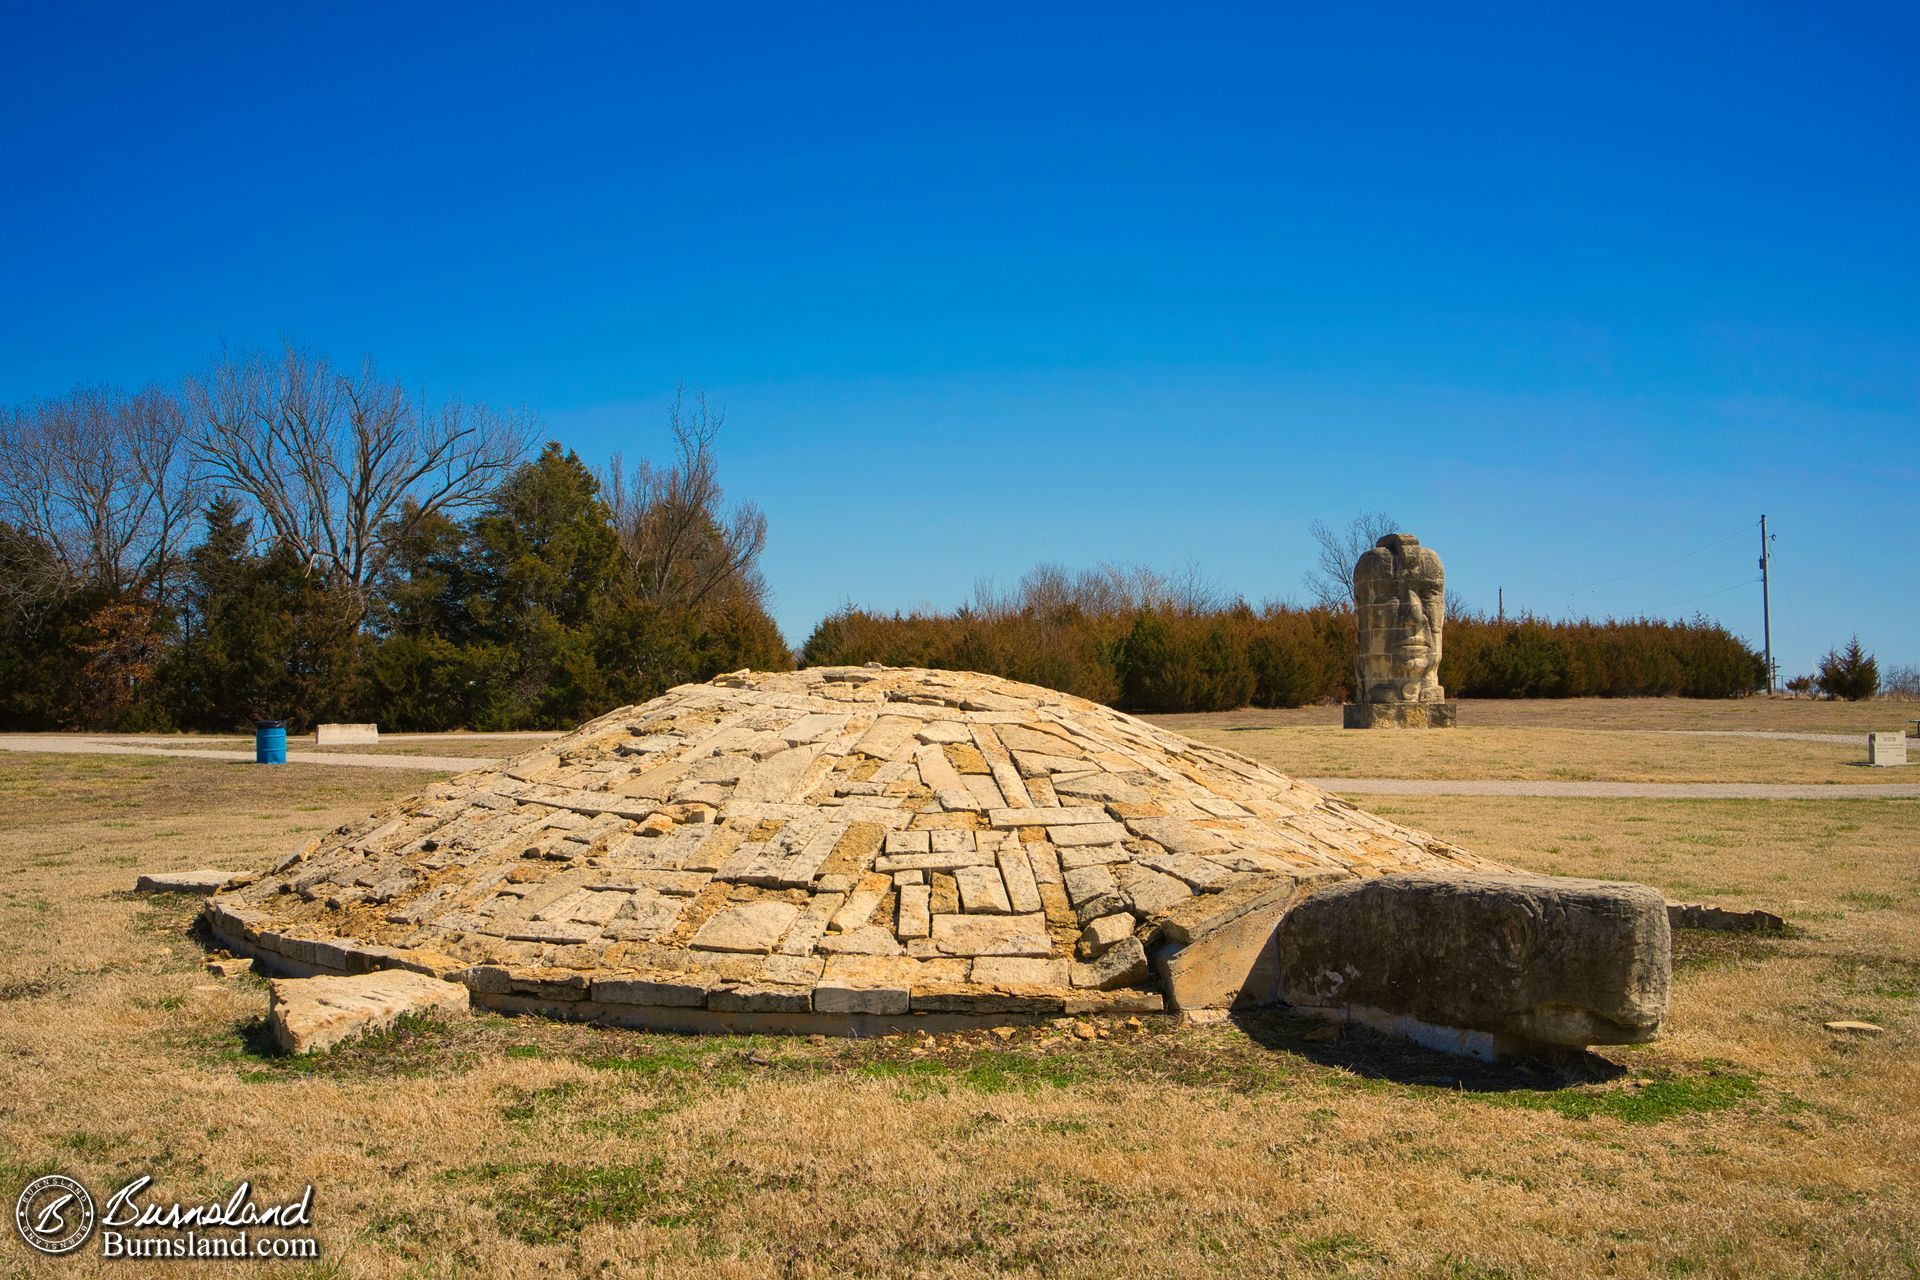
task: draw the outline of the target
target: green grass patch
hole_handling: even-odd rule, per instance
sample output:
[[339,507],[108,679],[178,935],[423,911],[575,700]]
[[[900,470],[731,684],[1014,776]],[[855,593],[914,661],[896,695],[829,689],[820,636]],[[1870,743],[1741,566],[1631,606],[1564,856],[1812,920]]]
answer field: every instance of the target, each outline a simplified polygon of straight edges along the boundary
[[650,1077],[682,1072],[699,1072],[708,1065],[703,1059],[707,1056],[674,1047],[635,1055],[597,1055],[580,1059],[581,1064],[595,1070],[645,1077]]
[[1593,1088],[1472,1094],[1468,1096],[1506,1106],[1553,1111],[1568,1118],[1582,1120],[1605,1118],[1633,1124],[1656,1123],[1682,1116],[1726,1109],[1752,1098],[1758,1089],[1753,1076],[1710,1068],[1701,1075],[1684,1076],[1663,1071],[1650,1072],[1625,1083]]
[[953,1059],[936,1057],[878,1058],[857,1064],[852,1073],[870,1078],[900,1083],[916,1094],[942,1093],[955,1088],[986,1094],[996,1094],[1065,1087],[1086,1078],[1090,1074],[1079,1057],[1066,1055],[1038,1055],[1004,1050],[982,1049]]
[[686,1182],[668,1177],[658,1157],[636,1162],[607,1165],[560,1164],[490,1164],[447,1171],[440,1178],[452,1182],[484,1182],[492,1185],[489,1202],[502,1229],[531,1244],[546,1244],[570,1239],[597,1224],[622,1225],[643,1222],[670,1228],[698,1226],[710,1219],[717,1210],[751,1190],[737,1170],[720,1170]]
[[552,1085],[521,1092],[517,1100],[501,1110],[502,1119],[514,1122],[527,1122],[541,1117],[555,1109],[565,1105],[583,1089],[581,1081],[563,1081]]
[[1897,1000],[1909,1000],[1920,998],[1920,962],[1902,960],[1872,955],[1851,955],[1836,958],[1833,975],[1850,997],[1866,996]]

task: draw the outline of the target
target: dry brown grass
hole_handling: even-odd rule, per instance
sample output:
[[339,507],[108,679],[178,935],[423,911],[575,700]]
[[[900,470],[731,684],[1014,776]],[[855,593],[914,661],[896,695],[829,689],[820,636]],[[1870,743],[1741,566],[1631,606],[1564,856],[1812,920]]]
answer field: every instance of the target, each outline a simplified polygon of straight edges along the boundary
[[[1783,732],[1854,733],[1911,729],[1913,720],[1920,717],[1920,703],[1889,700],[1857,702],[1757,697],[1738,699],[1637,698],[1525,699],[1460,699],[1460,721],[1463,726],[1478,727],[1656,730],[1729,730]],[[1339,707],[1320,706],[1283,709],[1245,709],[1233,712],[1184,714],[1148,717],[1171,727],[1249,725],[1257,727],[1339,725]]]
[[1648,731],[1557,728],[1465,727],[1439,731],[1347,731],[1336,725],[1258,727],[1191,724],[1179,728],[1187,735],[1251,756],[1289,775],[1311,777],[1696,782],[1849,783],[1920,782],[1920,749],[1906,768],[1869,768],[1864,744],[1726,736],[1696,736]]
[[[392,735],[374,744],[316,746],[312,735],[289,736],[289,751],[327,754],[358,753],[389,755],[416,755],[500,759],[519,753],[553,737],[554,733],[468,735],[464,734]],[[180,750],[252,751],[255,742],[251,736],[182,734],[172,735],[102,735],[85,735],[106,742],[124,740],[130,744],[149,742]]]
[[[288,1063],[259,1051],[260,982],[209,980],[188,930],[197,903],[128,895],[136,868],[255,863],[428,777],[355,768],[263,770],[178,759],[6,756],[0,766],[0,1195],[10,1196],[30,1172],[60,1167],[101,1188],[149,1171],[168,1197],[214,1194],[247,1177],[271,1196],[316,1183],[324,1275],[653,1274],[732,1276],[870,1274],[1596,1276],[1914,1275],[1920,1261],[1920,1076],[1909,1063],[1920,1022],[1920,802],[1791,803],[1402,798],[1377,807],[1514,862],[1557,872],[1639,876],[1678,892],[1785,906],[1797,933],[1778,940],[1682,939],[1672,1036],[1571,1070],[1476,1071],[1364,1040],[1312,1042],[1284,1018],[1206,1029],[1115,1025],[1089,1043],[1056,1031],[867,1042],[676,1038],[490,1017],[402,1031],[310,1062]],[[14,1240],[0,1258],[33,1274],[137,1273],[89,1258],[35,1263]],[[1889,1029],[1876,1040],[1834,1040],[1819,1025],[1834,1016],[1870,1017]],[[232,1264],[169,1264],[166,1275],[236,1274]]]

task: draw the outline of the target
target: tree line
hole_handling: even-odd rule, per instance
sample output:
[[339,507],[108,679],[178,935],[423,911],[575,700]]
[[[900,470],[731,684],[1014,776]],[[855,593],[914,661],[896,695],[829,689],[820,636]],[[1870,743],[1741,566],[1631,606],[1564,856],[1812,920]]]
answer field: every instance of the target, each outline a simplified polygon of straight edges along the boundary
[[[365,363],[347,368],[288,345],[273,353],[225,354],[178,387],[88,388],[8,410],[0,425],[0,725],[17,729],[235,729],[256,719],[376,721],[391,729],[563,727],[729,669],[786,669],[794,660],[765,608],[763,514],[724,495],[714,452],[724,421],[701,397],[677,397],[665,423],[671,457],[592,469],[558,442],[533,450],[539,425],[528,413],[424,396]],[[1352,697],[1355,634],[1347,581],[1354,560],[1395,522],[1368,512],[1338,531],[1316,521],[1306,604],[1249,605],[1188,574],[1170,577],[1137,568],[1037,569],[1010,592],[981,591],[956,611],[885,615],[848,607],[819,623],[799,655],[806,664],[878,662],[992,672],[1141,712],[1303,705]],[[1459,697],[1738,695],[1764,684],[1760,656],[1714,621],[1493,619],[1450,602],[1441,683]]]
[[533,451],[538,425],[529,413],[430,399],[364,364],[346,369],[290,345],[275,353],[225,354],[181,387],[79,388],[65,397],[12,407],[0,422],[0,723],[15,729],[232,729],[266,717],[301,728],[323,720],[369,720],[408,729],[559,727],[728,669],[789,667],[792,658],[764,606],[765,519],[754,505],[727,503],[714,454],[723,419],[700,398],[677,398],[666,424],[673,457],[593,470],[556,442]]
[[[1145,570],[1106,567],[1075,574],[1049,566],[1032,572],[1012,593],[983,592],[952,613],[877,614],[850,606],[821,622],[802,648],[806,664],[868,662],[976,670],[1043,685],[1138,712],[1209,711],[1245,706],[1286,707],[1352,698],[1356,639],[1352,609],[1329,597],[1305,606],[1224,599],[1188,578],[1168,579]],[[1744,642],[1708,618],[1551,621],[1527,616],[1499,620],[1465,610],[1452,601],[1445,629],[1441,682],[1454,697],[1729,696],[1749,694],[1764,683],[1763,659]]]

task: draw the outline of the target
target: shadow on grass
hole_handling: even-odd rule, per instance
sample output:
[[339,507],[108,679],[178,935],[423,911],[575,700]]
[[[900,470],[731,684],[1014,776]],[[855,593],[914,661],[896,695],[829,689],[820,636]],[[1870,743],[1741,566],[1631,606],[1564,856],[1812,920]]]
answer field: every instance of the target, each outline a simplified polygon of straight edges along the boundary
[[1687,929],[1672,930],[1672,964],[1676,973],[1770,960],[1784,954],[1780,943],[1805,937],[1805,931],[1789,926],[1781,929],[1728,932]]
[[1684,1070],[1660,1064],[1633,1071],[1590,1050],[1572,1050],[1535,1058],[1516,1058],[1490,1063],[1431,1051],[1362,1027],[1329,1023],[1283,1011],[1256,1011],[1233,1018],[1249,1038],[1268,1048],[1295,1054],[1354,1075],[1369,1084],[1443,1087],[1466,1099],[1499,1106],[1553,1112],[1573,1120],[1604,1118],[1631,1124],[1655,1123],[1680,1116],[1729,1109],[1757,1096],[1757,1078],[1709,1060]]
[[1370,1080],[1403,1085],[1428,1085],[1486,1093],[1551,1090],[1614,1081],[1627,1074],[1627,1069],[1591,1051],[1573,1050],[1535,1058],[1513,1058],[1491,1063],[1432,1050],[1353,1024],[1338,1024],[1284,1010],[1251,1010],[1233,1013],[1231,1021],[1253,1041],[1268,1049],[1290,1053]]

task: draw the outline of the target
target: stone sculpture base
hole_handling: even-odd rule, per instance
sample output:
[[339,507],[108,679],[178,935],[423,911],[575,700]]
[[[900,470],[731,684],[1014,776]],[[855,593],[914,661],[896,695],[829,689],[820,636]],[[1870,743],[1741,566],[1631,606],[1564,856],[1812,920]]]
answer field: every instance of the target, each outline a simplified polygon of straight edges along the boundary
[[1425,703],[1351,703],[1343,705],[1343,726],[1348,729],[1391,728],[1439,728],[1454,727],[1457,722],[1457,702],[1448,701]]

